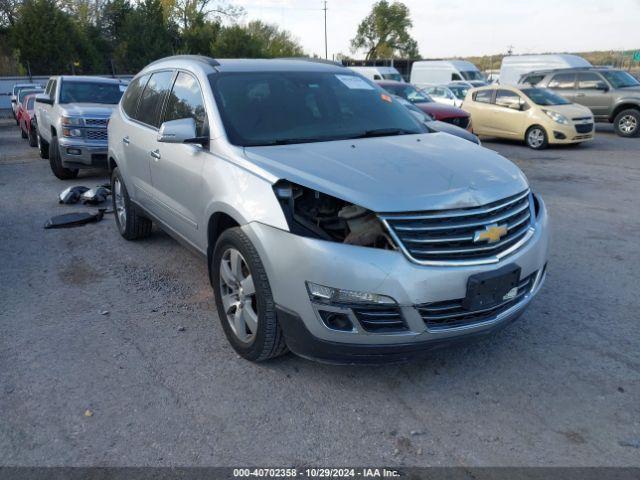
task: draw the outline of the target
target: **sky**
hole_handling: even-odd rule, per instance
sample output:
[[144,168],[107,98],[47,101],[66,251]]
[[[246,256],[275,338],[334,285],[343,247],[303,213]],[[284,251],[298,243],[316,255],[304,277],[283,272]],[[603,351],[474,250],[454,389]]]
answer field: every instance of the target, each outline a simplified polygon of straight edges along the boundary
[[[505,53],[511,45],[515,54],[554,52],[573,52],[597,50],[640,49],[640,0],[402,0],[410,9],[413,25],[411,34],[417,41],[423,58],[440,58]],[[322,0],[229,0],[231,4],[245,8],[245,21],[257,19],[276,24],[290,31],[304,47],[306,53],[324,56],[324,16]],[[363,58],[363,52],[351,53],[350,40],[355,34],[358,24],[371,10],[374,0],[327,0],[328,57],[342,52],[356,58]]]

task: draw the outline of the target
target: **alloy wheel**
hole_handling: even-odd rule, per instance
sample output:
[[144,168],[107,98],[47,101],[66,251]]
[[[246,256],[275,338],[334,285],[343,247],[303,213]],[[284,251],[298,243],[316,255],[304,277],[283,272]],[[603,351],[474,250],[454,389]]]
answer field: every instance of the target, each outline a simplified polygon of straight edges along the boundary
[[633,134],[637,130],[638,126],[638,122],[635,116],[631,115],[625,115],[619,120],[618,124],[619,130],[628,135]]
[[124,229],[126,226],[126,211],[124,198],[122,184],[119,178],[115,178],[114,183],[114,201],[119,224],[121,229]]
[[234,334],[241,343],[250,344],[254,341],[258,330],[258,311],[255,287],[250,269],[242,254],[236,249],[231,247],[224,251],[220,264],[220,296],[226,317]]
[[539,148],[544,142],[544,132],[538,128],[534,128],[529,132],[528,137],[528,143],[531,147],[535,148]]

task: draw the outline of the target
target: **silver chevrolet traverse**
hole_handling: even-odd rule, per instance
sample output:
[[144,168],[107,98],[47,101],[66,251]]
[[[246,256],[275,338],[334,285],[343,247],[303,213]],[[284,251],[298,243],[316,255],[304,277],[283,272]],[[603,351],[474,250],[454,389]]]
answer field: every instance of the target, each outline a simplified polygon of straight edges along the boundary
[[290,350],[304,357],[348,363],[403,360],[442,345],[491,333],[518,317],[539,290],[545,278],[548,241],[547,213],[542,199],[531,191],[524,174],[511,162],[489,150],[445,133],[432,133],[405,108],[371,81],[337,64],[307,60],[218,60],[195,56],[177,56],[159,60],[145,67],[131,82],[108,124],[109,156],[116,223],[122,236],[130,241],[150,234],[152,222],[207,257],[220,322],[231,345],[244,358],[260,362]]

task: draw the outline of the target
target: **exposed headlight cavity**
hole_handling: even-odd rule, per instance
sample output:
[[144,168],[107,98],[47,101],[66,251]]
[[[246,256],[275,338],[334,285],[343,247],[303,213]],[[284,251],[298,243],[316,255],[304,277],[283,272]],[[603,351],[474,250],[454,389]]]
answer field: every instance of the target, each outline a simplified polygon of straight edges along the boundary
[[274,185],[274,191],[282,207],[291,232],[299,235],[355,245],[386,249],[395,249],[394,245],[377,216],[369,210],[312,189],[307,188],[285,180],[281,180]]

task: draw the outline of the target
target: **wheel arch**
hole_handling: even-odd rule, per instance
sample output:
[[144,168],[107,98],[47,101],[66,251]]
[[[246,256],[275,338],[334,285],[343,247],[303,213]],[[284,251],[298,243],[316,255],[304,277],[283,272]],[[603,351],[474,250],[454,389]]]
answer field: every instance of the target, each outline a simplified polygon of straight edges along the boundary
[[221,211],[216,211],[210,215],[207,226],[207,260],[210,282],[212,282],[211,268],[211,264],[214,248],[217,241],[221,234],[227,229],[237,227],[243,223],[227,212]]
[[614,121],[616,117],[621,111],[629,109],[633,109],[640,112],[640,103],[633,102],[629,101],[622,101],[616,104],[609,118],[609,121],[612,122]]

